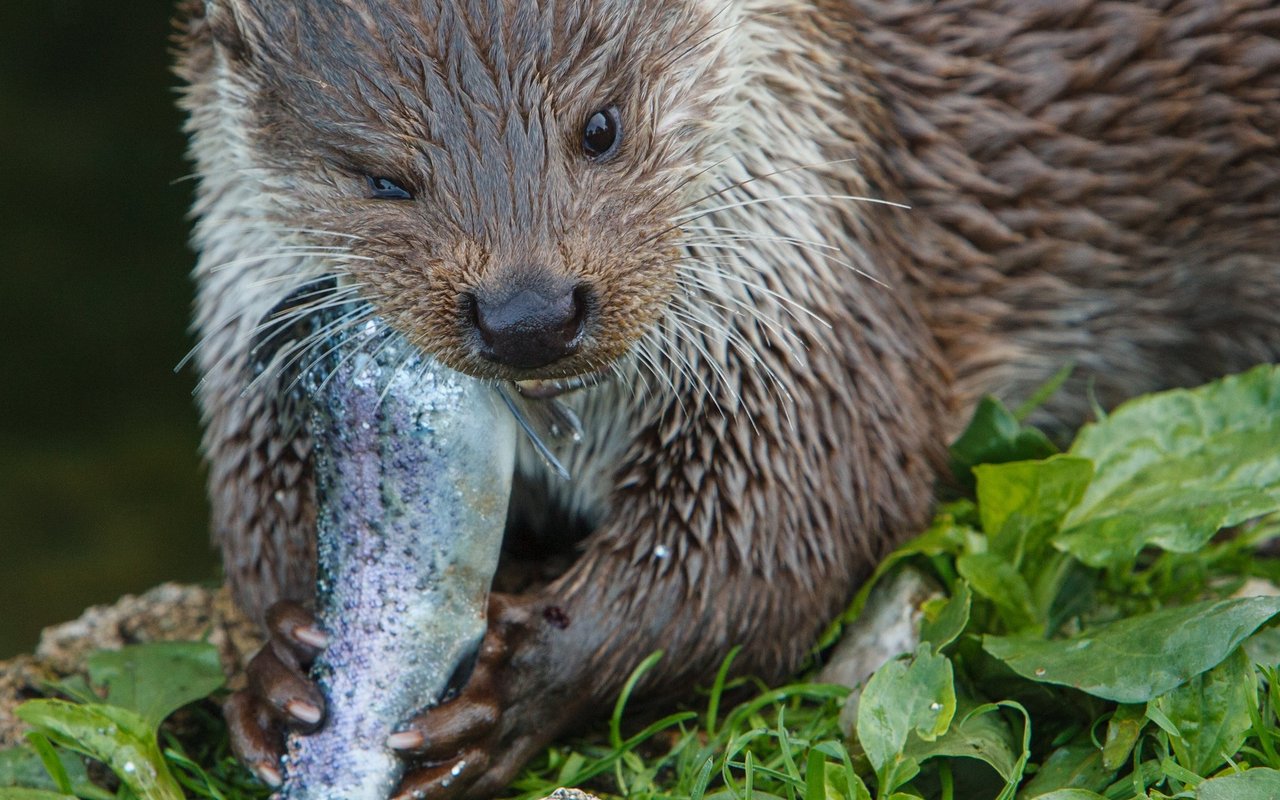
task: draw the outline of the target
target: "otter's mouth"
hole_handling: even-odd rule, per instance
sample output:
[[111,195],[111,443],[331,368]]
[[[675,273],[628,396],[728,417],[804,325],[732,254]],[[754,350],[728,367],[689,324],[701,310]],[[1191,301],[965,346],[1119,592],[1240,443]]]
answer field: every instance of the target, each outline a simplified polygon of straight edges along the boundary
[[[292,293],[266,315],[259,327],[265,332],[256,337],[250,349],[255,377],[273,368],[283,370],[288,374],[277,374],[282,384],[292,387],[294,380],[330,356],[345,336],[360,341],[358,351],[376,358],[398,334],[379,318],[367,301],[356,299],[345,302],[334,302],[335,281],[322,279],[306,285]],[[491,385],[508,408],[536,451],[553,473],[566,480],[572,476],[555,451],[556,447],[571,446],[583,438],[582,424],[576,414],[558,398],[566,393],[599,384],[607,376],[607,368],[562,378],[532,378],[502,381]],[[429,353],[419,352],[415,345],[407,345],[422,358],[434,359]]]
[[529,379],[512,381],[518,392],[525,397],[542,400],[553,399],[570,392],[595,386],[603,382],[607,374],[607,370],[603,369],[565,378],[547,379]]

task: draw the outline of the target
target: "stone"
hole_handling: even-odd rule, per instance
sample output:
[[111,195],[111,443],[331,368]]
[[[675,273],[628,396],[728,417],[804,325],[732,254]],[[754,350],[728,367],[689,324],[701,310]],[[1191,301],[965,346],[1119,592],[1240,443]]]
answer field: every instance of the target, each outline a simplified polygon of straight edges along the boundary
[[34,654],[0,662],[0,749],[21,744],[25,728],[12,711],[24,701],[45,695],[45,686],[70,676],[84,673],[87,656],[96,651],[155,641],[208,641],[217,648],[231,687],[244,685],[243,668],[262,643],[257,627],[236,609],[227,590],[166,582],[139,596],[127,595],[113,604],[90,607],[76,620],[45,629]]

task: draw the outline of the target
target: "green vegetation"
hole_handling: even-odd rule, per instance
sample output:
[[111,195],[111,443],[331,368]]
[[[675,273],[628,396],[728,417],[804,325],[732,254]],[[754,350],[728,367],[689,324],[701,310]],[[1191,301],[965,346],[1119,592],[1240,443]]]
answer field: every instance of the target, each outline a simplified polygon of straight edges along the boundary
[[[932,527],[887,558],[872,583],[901,568],[924,571],[942,587],[943,595],[927,603],[918,650],[886,664],[871,677],[849,714],[857,736],[846,737],[838,721],[851,693],[840,687],[801,682],[775,690],[727,679],[732,655],[696,710],[677,712],[632,735],[622,724],[625,693],[608,725],[589,739],[551,748],[516,781],[512,794],[534,798],[565,784],[607,795],[698,800],[733,798],[900,800],[904,798],[1083,800],[1174,797],[1218,800],[1280,797],[1280,599],[1248,591],[1280,580],[1280,564],[1258,552],[1280,533],[1280,367],[1267,366],[1191,391],[1169,392],[1133,401],[1083,430],[1065,453],[992,400],[983,403],[952,454],[967,495],[943,504]],[[0,800],[60,798],[259,798],[268,794],[228,758],[224,732],[208,704],[183,711],[182,734],[154,731],[169,712],[216,689],[222,679],[205,645],[153,645],[94,657],[88,681],[57,687],[72,700],[34,700],[21,714],[37,728],[29,749],[0,753],[0,788]],[[118,779],[114,792],[91,783],[78,753],[105,763]],[[842,622],[855,618],[872,585],[866,587]],[[727,712],[722,710],[743,691],[755,695]],[[840,623],[823,640],[835,641]]]

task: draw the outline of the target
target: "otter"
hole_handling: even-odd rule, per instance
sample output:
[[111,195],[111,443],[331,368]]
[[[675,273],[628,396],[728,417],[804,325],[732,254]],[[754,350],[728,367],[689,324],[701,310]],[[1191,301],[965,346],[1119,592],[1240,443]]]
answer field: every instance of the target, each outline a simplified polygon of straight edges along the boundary
[[309,444],[292,419],[285,387],[256,351],[282,299],[320,278],[331,285],[282,317],[360,297],[422,350],[452,368],[564,404],[583,420],[583,441],[551,444],[573,478],[555,478],[529,446],[518,457],[511,552],[568,554],[564,568],[492,597],[488,635],[458,696],[408,723],[390,742],[416,763],[401,786],[406,797],[491,796],[549,740],[609,706],[632,667],[655,650],[666,654],[637,686],[637,696],[662,703],[711,675],[732,647],[741,646],[734,670],[777,680],[796,667],[883,553],[926,522],[946,443],[982,393],[1022,400],[1069,362],[1076,374],[1039,412],[1047,425],[1075,425],[1098,403],[1244,368],[1280,356],[1280,16],[1274,0],[1100,2],[1077,0],[183,0],[177,41],[192,154],[200,178],[195,213],[198,361],[214,531],[237,601],[272,633],[226,712],[238,754],[268,783],[279,780],[280,727],[320,724],[323,704],[300,670],[326,641],[308,613],[315,563]]

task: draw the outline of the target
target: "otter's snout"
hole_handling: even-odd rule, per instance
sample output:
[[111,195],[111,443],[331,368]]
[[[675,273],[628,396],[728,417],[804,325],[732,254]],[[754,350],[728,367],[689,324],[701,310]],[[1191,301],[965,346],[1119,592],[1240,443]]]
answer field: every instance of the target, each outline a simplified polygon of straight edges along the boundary
[[472,310],[472,320],[481,341],[480,355],[489,360],[518,369],[533,369],[546,366],[575,353],[579,348],[587,315],[588,302],[586,288],[539,281],[513,281],[498,291],[478,291],[463,297]]

